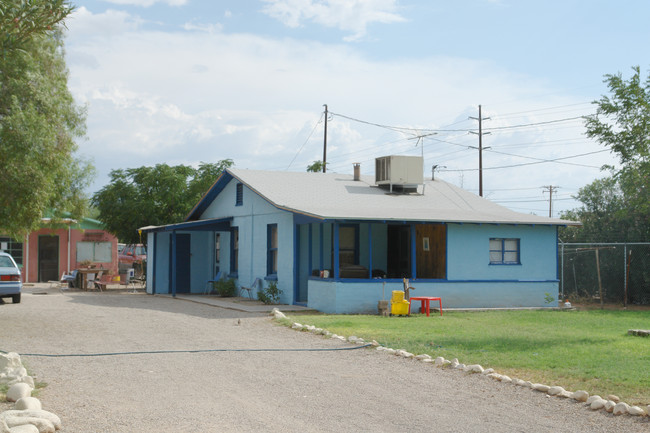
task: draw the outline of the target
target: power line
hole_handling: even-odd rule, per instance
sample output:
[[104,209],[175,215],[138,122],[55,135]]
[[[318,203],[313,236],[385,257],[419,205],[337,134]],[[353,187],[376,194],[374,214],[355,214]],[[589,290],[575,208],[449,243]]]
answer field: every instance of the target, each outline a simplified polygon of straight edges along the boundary
[[[492,149],[489,149],[490,152],[509,156],[513,156],[521,158],[528,159],[545,162],[550,161],[545,159],[525,156],[508,153],[504,152],[496,151]],[[598,166],[588,165],[584,164],[565,162],[557,161],[553,160],[553,162],[556,162],[560,164],[579,166],[590,168],[601,168]]]
[[[563,160],[568,159],[600,153],[609,151],[609,149],[604,149],[602,150],[575,155],[553,159],[547,160],[543,160],[534,162],[517,164],[502,166],[484,168],[484,170],[488,170],[519,167],[538,164],[550,162],[557,162]],[[455,172],[476,171],[477,169],[450,169],[446,170],[440,170],[447,172]]]
[[320,123],[323,116],[322,113],[321,115],[318,121],[317,121],[309,135],[296,154],[287,167],[286,170],[288,170],[296,159],[304,147],[310,139],[317,127]]

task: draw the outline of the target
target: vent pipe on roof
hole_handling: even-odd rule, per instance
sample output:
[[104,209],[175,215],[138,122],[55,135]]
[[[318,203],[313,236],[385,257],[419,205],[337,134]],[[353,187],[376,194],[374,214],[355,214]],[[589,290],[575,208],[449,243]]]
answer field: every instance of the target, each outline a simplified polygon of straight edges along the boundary
[[353,163],[353,169],[354,177],[354,181],[359,181],[360,179],[360,163]]

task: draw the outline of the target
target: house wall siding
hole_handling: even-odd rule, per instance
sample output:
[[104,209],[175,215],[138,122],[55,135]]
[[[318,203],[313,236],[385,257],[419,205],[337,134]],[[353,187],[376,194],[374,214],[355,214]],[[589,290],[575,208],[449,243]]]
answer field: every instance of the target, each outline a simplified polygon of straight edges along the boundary
[[[256,278],[261,278],[266,288],[267,266],[267,224],[277,224],[278,230],[278,269],[277,276],[278,286],[283,292],[280,302],[293,304],[294,270],[294,261],[293,256],[294,246],[293,217],[291,213],[277,208],[259,196],[244,185],[243,190],[243,203],[239,206],[235,206],[236,188],[237,180],[232,180],[206,209],[200,219],[233,217],[231,227],[237,227],[239,231],[239,243],[238,270],[236,281],[238,286],[250,286]],[[224,272],[228,275],[230,264],[230,234],[221,237],[222,252],[221,265]],[[214,241],[208,248],[214,248]]]
[[[555,226],[542,226],[478,224],[448,224],[448,270],[447,279],[452,280],[553,280],[557,279],[557,230]],[[520,265],[490,265],[489,252],[489,238],[520,238]]]

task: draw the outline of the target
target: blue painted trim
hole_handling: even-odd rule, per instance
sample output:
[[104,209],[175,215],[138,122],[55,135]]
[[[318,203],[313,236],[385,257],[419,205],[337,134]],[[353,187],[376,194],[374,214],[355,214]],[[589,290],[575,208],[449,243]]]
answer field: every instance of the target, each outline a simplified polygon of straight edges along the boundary
[[369,278],[372,279],[373,262],[372,259],[373,254],[372,241],[372,223],[368,223],[368,240],[369,262]]
[[[238,226],[234,226],[230,228],[230,274],[231,278],[237,278],[238,274],[238,256],[236,261],[235,254],[235,233],[237,233],[237,239],[238,237]],[[239,250],[239,245],[238,244],[237,253],[237,257]]]
[[[277,259],[279,259],[278,251],[279,251],[278,247],[272,248],[272,235],[273,229],[275,229],[276,235],[276,239],[278,239],[278,226],[275,222],[274,224],[267,224],[267,268],[266,272],[268,276],[277,275]],[[276,269],[273,269],[273,265],[272,256],[273,251],[276,251]]]
[[233,175],[226,169],[215,182],[208,191],[194,207],[186,217],[184,221],[188,221],[197,220],[201,215],[233,178]]
[[153,240],[153,245],[151,251],[155,252],[154,253],[153,255],[154,259],[152,265],[152,282],[151,280],[152,288],[152,294],[156,295],[156,278],[157,262],[157,258],[158,260],[157,254],[155,254],[158,233],[153,233],[152,242]]
[[560,279],[560,267],[558,261],[559,263],[559,246],[558,239],[559,237],[558,232],[558,228],[556,225],[555,230],[555,245],[556,253],[555,255],[556,277],[559,281]]
[[334,273],[333,278],[338,279],[340,274],[339,273],[339,223],[334,221],[333,230],[333,265],[334,269],[333,270]]
[[243,184],[241,183],[237,183],[236,186],[235,202],[235,206],[242,206],[243,204]]
[[[449,283],[453,284],[466,283],[559,283],[559,280],[555,279],[549,280],[509,280],[505,279],[487,280],[457,280],[435,279],[411,279],[410,282],[414,284],[417,283],[440,283],[444,284]],[[358,283],[367,283],[371,282],[380,283],[384,282],[391,283],[401,283],[402,279],[382,279],[378,278],[368,279],[354,278],[322,279],[318,277],[310,277],[309,280],[333,282]]]
[[443,223],[443,225],[445,229],[445,281],[448,277],[449,259],[449,228],[447,223]]
[[308,245],[309,243],[308,249],[309,247],[308,256],[308,275],[311,275],[313,268],[313,225],[309,223],[308,228],[309,232],[308,233]]
[[230,227],[233,217],[229,217],[225,218],[209,219],[184,222],[183,223],[171,224],[150,229],[142,229],[146,232],[168,232],[176,230],[191,231],[227,231]]
[[292,304],[296,303],[298,299],[299,283],[299,238],[299,232],[298,225],[295,221],[295,216],[294,214],[293,233],[293,287]]
[[171,270],[170,268],[171,276],[171,280],[170,280],[172,296],[175,297],[176,295],[176,276],[177,272],[176,268],[177,260],[177,246],[176,231],[172,231],[171,246]]
[[324,268],[324,224],[319,224],[319,240],[320,244],[319,253],[319,269],[321,272]]
[[411,240],[411,279],[416,279],[417,277],[416,243],[416,233],[415,224],[410,224]]

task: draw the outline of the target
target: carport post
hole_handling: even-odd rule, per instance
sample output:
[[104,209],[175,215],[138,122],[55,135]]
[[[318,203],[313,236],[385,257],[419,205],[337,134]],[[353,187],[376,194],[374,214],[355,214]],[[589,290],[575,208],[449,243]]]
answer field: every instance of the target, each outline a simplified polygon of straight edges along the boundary
[[172,296],[175,297],[176,295],[176,231],[174,230],[172,231],[171,242],[171,282]]

